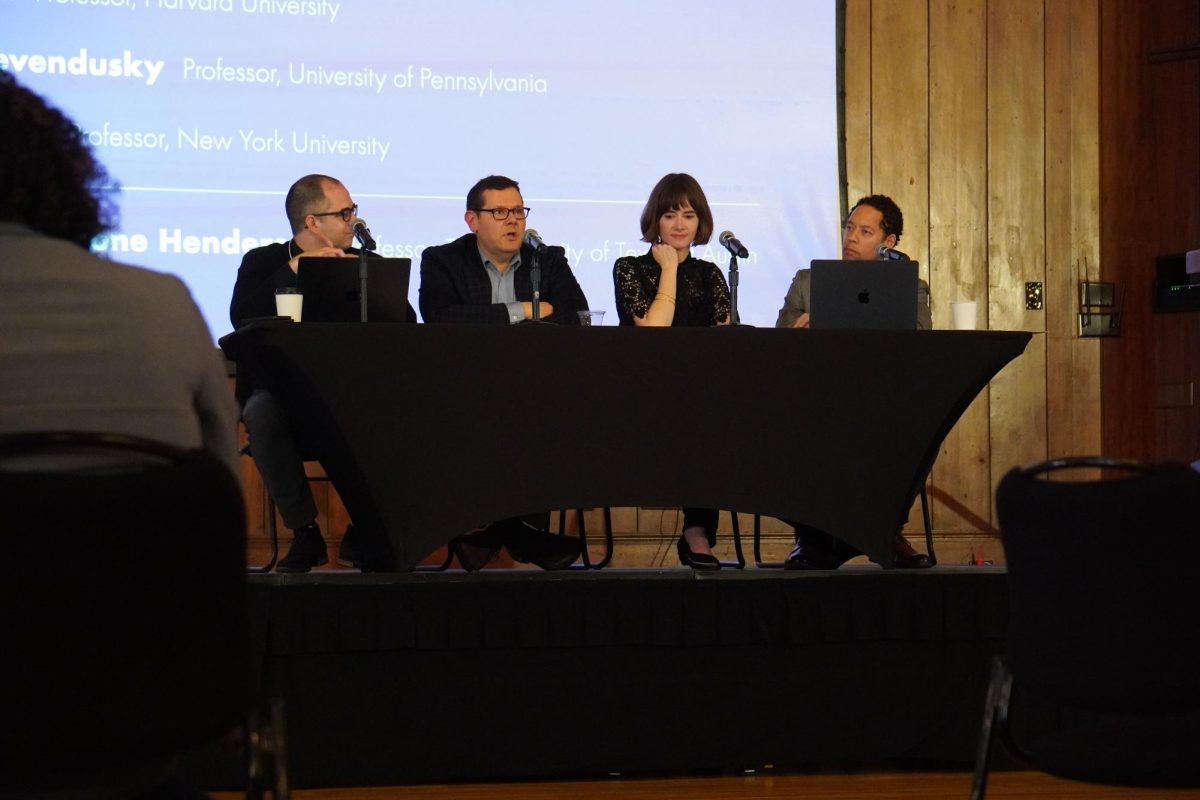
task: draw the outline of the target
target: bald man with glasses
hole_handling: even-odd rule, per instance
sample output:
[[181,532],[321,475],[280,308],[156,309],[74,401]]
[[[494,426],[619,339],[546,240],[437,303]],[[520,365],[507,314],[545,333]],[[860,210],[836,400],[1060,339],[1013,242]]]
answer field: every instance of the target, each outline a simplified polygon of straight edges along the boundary
[[[251,319],[275,316],[275,290],[296,286],[299,262],[303,257],[357,257],[352,226],[358,209],[346,187],[338,179],[313,173],[295,181],[285,197],[285,210],[294,236],[287,242],[270,244],[247,251],[239,268],[230,308],[230,318],[235,330]],[[287,554],[279,560],[276,571],[288,573],[307,572],[328,562],[326,545],[317,521],[317,511],[301,458],[305,443],[303,421],[290,419],[271,392],[253,385],[252,377],[239,370],[237,392],[251,445],[251,454],[268,491],[275,502],[286,527],[293,530],[293,540]],[[378,545],[350,526],[342,540],[337,562],[345,566],[364,566],[362,550]],[[407,321],[416,322],[416,313],[409,305]]]

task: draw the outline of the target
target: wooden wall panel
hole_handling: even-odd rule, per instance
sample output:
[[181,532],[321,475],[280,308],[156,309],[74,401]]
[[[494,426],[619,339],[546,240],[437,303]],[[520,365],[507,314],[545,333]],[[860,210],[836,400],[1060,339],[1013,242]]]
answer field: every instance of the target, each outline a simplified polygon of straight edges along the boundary
[[[931,0],[929,7],[929,148],[930,196],[929,219],[931,302],[935,329],[951,328],[950,302],[973,299],[978,303],[977,326],[987,329],[988,279],[987,242],[987,126],[986,0]],[[929,492],[933,502],[933,524],[937,531],[990,530],[992,485],[989,451],[990,405],[987,391],[973,402],[944,443],[935,466]]]
[[1044,56],[1043,0],[992,0],[988,6],[988,180],[989,318],[992,329],[1038,331],[1023,356],[1008,366],[991,384],[991,472],[997,480],[1011,467],[1046,457],[1046,349],[1044,312],[1025,309],[1024,284],[1045,281]]
[[[1036,332],[1026,354],[1002,373],[968,411],[942,447],[930,485],[935,529],[940,533],[966,535],[991,529],[993,486],[1008,468],[1058,452],[1094,451],[1098,442],[1099,347],[1075,335],[1077,273],[1073,263],[1098,263],[1099,0],[848,0],[846,21],[847,153],[851,197],[870,191],[892,194],[906,212],[905,251],[920,259],[930,283],[935,327],[949,327],[951,301],[971,298],[980,303],[979,326]],[[1046,310],[1025,310],[1025,282],[1042,282]],[[867,54],[849,38],[868,20],[871,46]],[[865,73],[870,73],[870,102],[850,102]],[[870,165],[855,163],[869,142]]]
[[1193,399],[1200,384],[1200,314],[1154,314],[1150,300],[1155,255],[1200,248],[1200,62],[1194,59],[1156,63],[1149,60],[1150,52],[1195,46],[1200,40],[1200,3],[1196,0],[1159,0],[1151,4],[1128,0],[1101,0],[1101,104],[1102,108],[1101,173],[1102,197],[1101,268],[1104,279],[1117,282],[1126,293],[1121,337],[1102,344],[1103,447],[1106,454],[1147,460],[1174,459],[1190,460],[1200,457],[1200,411],[1194,398],[1190,404],[1161,403],[1158,398],[1191,385]]
[[1101,279],[1120,283],[1126,295],[1121,338],[1101,342],[1101,385],[1104,398],[1102,444],[1104,455],[1137,458],[1153,451],[1153,435],[1140,420],[1149,412],[1153,370],[1152,361],[1135,357],[1152,345],[1148,325],[1148,310],[1129,289],[1138,279],[1137,260],[1146,258],[1146,246],[1129,233],[1137,230],[1137,208],[1145,203],[1146,182],[1150,180],[1152,155],[1140,144],[1153,136],[1153,109],[1141,106],[1146,76],[1141,64],[1145,48],[1139,11],[1124,0],[1101,0],[1101,102],[1105,119],[1101,150],[1102,194]]
[[872,142],[871,125],[873,96],[871,58],[872,0],[845,0],[845,45],[844,50],[845,106],[844,133],[846,140],[847,177],[849,204],[859,197],[870,194],[872,183]]
[[1099,454],[1100,450],[1099,377],[1100,341],[1078,338],[1078,285],[1084,279],[1099,280],[1099,25],[1097,0],[1056,0],[1045,5],[1046,249],[1047,443],[1050,456]]
[[[903,211],[905,222],[900,248],[920,263],[922,277],[928,278],[929,137],[928,38],[927,0],[874,0],[871,16],[872,134],[872,192],[891,196]],[[851,205],[857,198],[856,194],[848,199]]]

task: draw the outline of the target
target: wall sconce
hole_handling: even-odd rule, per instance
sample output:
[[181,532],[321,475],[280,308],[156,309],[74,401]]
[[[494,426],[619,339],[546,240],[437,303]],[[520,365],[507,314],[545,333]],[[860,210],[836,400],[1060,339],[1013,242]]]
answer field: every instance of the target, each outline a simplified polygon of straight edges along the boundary
[[1080,338],[1091,337],[1108,337],[1120,335],[1120,322],[1123,297],[1116,284],[1109,282],[1096,282],[1085,280],[1080,283],[1079,310],[1079,334]]

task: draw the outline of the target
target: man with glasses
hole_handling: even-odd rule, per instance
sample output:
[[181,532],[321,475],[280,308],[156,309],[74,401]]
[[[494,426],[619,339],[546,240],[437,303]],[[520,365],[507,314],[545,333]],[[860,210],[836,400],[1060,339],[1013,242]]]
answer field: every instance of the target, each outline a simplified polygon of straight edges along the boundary
[[[533,319],[533,288],[529,268],[536,251],[523,243],[529,210],[525,205],[517,182],[502,176],[490,176],[478,181],[468,194],[464,218],[471,232],[448,244],[427,248],[422,255],[419,305],[425,323],[456,322],[511,324]],[[561,248],[552,247],[540,256],[540,319],[558,324],[579,324],[577,312],[588,308],[586,299],[571,270]]]
[[[588,308],[586,299],[569,266],[562,248],[552,246],[539,254],[524,242],[528,213],[516,180],[494,175],[479,180],[467,195],[464,219],[471,232],[450,243],[426,248],[421,257],[419,303],[425,323],[467,323],[514,324],[533,319],[533,287],[530,267],[536,255],[540,262],[540,319],[550,323],[579,325],[578,312]],[[479,570],[496,556],[501,547],[506,547],[515,560],[535,564],[547,570],[564,569],[574,562],[582,550],[579,538],[548,534],[548,514],[537,514],[524,519],[509,519],[493,523],[484,530],[458,537],[450,544],[465,570]]]
[[[357,207],[345,186],[335,178],[314,173],[295,181],[285,197],[285,210],[294,236],[287,242],[267,245],[247,251],[239,268],[230,308],[230,317],[235,330],[250,319],[275,316],[275,289],[295,286],[301,257],[357,257],[358,251],[352,247]],[[305,439],[302,422],[290,419],[269,391],[254,387],[250,377],[239,371],[237,393],[251,445],[251,455],[286,526],[295,533],[288,553],[277,563],[278,572],[304,572],[328,562],[326,546],[317,521],[317,510],[306,476],[301,455]],[[361,566],[360,535],[350,525],[339,549],[338,562],[346,566]],[[409,322],[417,321],[414,309],[408,308]]]

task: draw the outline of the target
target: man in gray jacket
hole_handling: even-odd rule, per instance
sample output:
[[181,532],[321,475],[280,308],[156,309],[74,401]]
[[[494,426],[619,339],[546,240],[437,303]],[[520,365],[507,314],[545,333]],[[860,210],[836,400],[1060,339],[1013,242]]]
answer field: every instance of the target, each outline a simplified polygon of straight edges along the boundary
[[[888,196],[872,195],[861,198],[854,206],[843,227],[842,260],[875,260],[880,244],[890,249],[896,247],[903,232],[903,215],[896,203]],[[785,568],[798,570],[817,569],[836,569],[841,563],[859,554],[855,549],[824,532],[801,523],[791,522],[795,530],[795,544],[785,562]],[[810,324],[811,290],[811,270],[803,269],[795,274],[777,318],[776,328],[808,328]],[[901,534],[897,533],[893,549],[893,565],[900,568],[920,568],[932,566],[928,556],[913,549]],[[932,328],[928,283],[919,279],[917,295],[917,329],[928,330]]]
[[[897,204],[889,197],[882,195],[871,195],[860,199],[849,214],[843,229],[842,260],[877,260],[877,248],[881,245],[891,249],[896,247],[903,232],[903,216]],[[808,328],[811,303],[810,269],[800,269],[794,277],[777,318],[776,328]],[[917,329],[928,330],[932,328],[928,283],[919,279],[917,298]]]

